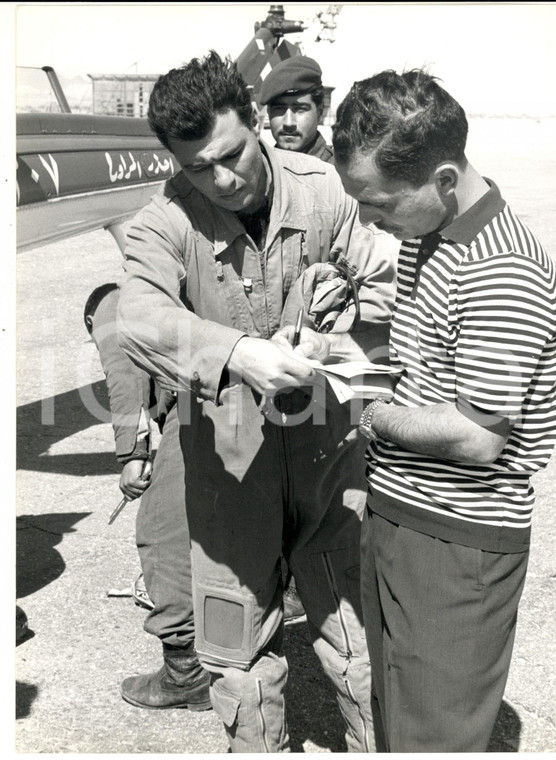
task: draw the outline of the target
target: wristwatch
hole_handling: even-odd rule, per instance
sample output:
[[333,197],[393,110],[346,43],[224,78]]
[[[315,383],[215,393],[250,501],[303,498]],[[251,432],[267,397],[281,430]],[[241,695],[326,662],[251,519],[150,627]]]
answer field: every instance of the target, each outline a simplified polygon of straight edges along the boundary
[[364,410],[361,416],[359,424],[359,432],[364,436],[371,440],[375,440],[378,437],[376,433],[372,428],[372,418],[375,411],[378,407],[389,402],[385,398],[379,397],[373,400]]

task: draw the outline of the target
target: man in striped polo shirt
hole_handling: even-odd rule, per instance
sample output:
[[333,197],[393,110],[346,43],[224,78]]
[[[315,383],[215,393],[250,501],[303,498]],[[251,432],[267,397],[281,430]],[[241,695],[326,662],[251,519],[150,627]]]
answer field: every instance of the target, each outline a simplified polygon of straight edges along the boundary
[[362,587],[365,623],[373,671],[373,702],[379,717],[375,725],[383,751],[485,752],[503,695],[511,658],[518,604],[525,578],[534,495],[529,476],[546,466],[556,440],[556,295],[554,267],[536,239],[507,206],[493,181],[483,178],[464,157],[468,124],[463,109],[431,76],[417,69],[400,75],[388,70],[354,85],[338,110],[333,139],[337,168],[347,192],[358,200],[362,219],[402,240],[398,269],[398,290],[391,332],[391,360],[401,371],[393,402],[373,401],[364,414],[364,429],[372,441],[367,451],[368,507],[362,535]]

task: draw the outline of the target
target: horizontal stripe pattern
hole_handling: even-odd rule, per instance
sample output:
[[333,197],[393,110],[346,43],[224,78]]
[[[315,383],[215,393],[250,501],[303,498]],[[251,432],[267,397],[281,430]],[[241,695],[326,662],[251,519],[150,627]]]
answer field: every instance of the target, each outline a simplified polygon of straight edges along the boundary
[[534,494],[529,477],[547,465],[556,441],[556,286],[554,266],[538,241],[506,204],[468,246],[442,237],[436,250],[417,272],[420,239],[405,241],[401,246],[398,268],[398,287],[391,333],[391,361],[403,370],[396,388],[394,403],[409,407],[440,403],[469,403],[481,413],[510,421],[513,428],[501,456],[491,465],[476,466],[435,459],[405,450],[392,443],[378,439],[367,452],[367,476],[375,494],[383,493],[411,512],[412,525],[419,514],[427,525],[433,523],[435,514],[474,524],[516,529],[530,528]]

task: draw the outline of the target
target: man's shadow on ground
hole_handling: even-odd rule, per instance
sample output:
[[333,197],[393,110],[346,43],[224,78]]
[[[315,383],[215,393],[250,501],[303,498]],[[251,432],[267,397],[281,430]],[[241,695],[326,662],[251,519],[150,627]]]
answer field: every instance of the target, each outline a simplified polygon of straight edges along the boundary
[[490,752],[518,752],[519,748],[521,729],[521,720],[513,708],[508,703],[503,701],[497,717],[487,751]]
[[[301,622],[285,627],[285,649],[290,671],[286,692],[286,700],[288,707],[288,722],[292,752],[304,753],[303,743],[308,739],[318,747],[335,753],[347,751],[344,735],[344,725],[332,686],[325,675],[312,647],[305,622]],[[521,722],[516,712],[507,702],[503,702],[497,717],[487,752],[518,752],[521,730]]]
[[74,525],[79,521],[89,516],[91,512],[79,513],[54,513],[42,515],[22,515],[16,518],[17,537],[16,546],[16,598],[21,599],[34,593],[58,578],[65,569],[65,563],[60,553],[54,547],[62,541],[65,533],[74,532]]
[[[32,594],[57,579],[65,571],[65,564],[61,555],[54,547],[61,542],[65,533],[73,532],[75,524],[92,513],[61,513],[42,515],[25,515],[17,517],[16,524],[17,531],[16,552],[16,597],[19,601]],[[38,695],[38,687],[34,684],[16,681],[16,719],[27,717],[30,713],[32,704]],[[28,628],[16,639],[16,646],[22,645],[34,635],[32,628]],[[25,614],[25,604],[21,603],[21,611]]]
[[120,472],[113,451],[84,453],[47,455],[49,448],[60,441],[84,430],[109,420],[109,406],[105,380],[100,380],[92,384],[84,386],[21,406],[17,407],[17,469],[75,475],[110,474]]

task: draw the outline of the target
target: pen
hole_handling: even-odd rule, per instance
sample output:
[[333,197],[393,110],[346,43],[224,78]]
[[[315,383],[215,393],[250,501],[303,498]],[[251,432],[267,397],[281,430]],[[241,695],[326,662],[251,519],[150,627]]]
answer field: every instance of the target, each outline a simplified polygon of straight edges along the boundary
[[298,313],[295,329],[293,340],[293,344],[292,344],[294,348],[298,346],[300,341],[301,331],[304,312],[302,307]]
[[125,506],[130,500],[126,497],[124,497],[117,506],[110,516],[108,523],[110,525],[113,523]]

